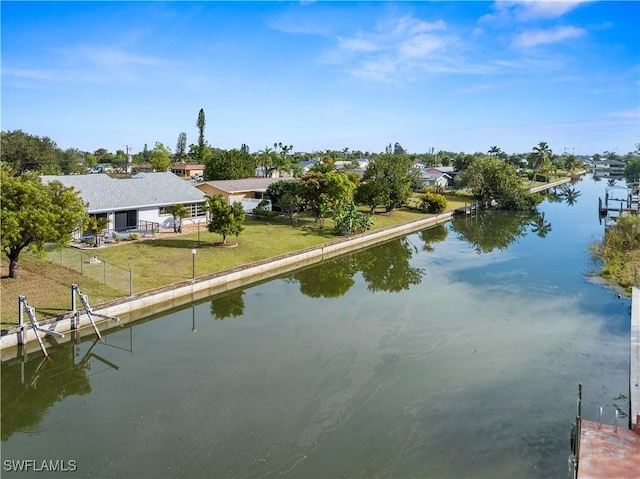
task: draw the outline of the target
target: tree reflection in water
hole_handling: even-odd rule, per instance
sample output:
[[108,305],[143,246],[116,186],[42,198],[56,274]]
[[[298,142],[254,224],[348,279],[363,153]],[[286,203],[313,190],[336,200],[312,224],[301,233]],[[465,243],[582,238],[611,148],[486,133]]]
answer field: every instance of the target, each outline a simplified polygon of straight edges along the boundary
[[424,243],[423,250],[430,252],[434,251],[432,244],[444,241],[448,235],[448,231],[447,227],[443,224],[439,224],[424,230],[419,233],[420,237]]
[[24,364],[18,359],[3,362],[0,369],[2,389],[1,394],[1,440],[6,441],[16,432],[34,432],[52,405],[68,396],[89,394],[91,388],[87,373],[90,368],[88,355],[76,365],[74,361],[75,351],[73,344],[65,344],[51,349],[49,359],[43,358],[41,354],[33,354]]
[[356,253],[359,267],[370,291],[379,291],[398,292],[409,289],[409,287],[420,283],[424,272],[421,268],[411,267],[410,262],[413,253],[408,240],[405,236],[404,238],[387,243],[381,247],[366,250]]
[[[410,261],[413,251],[407,238],[402,238],[376,247],[356,252],[344,257],[327,261],[311,268],[295,272],[286,280],[290,282],[299,282],[300,290],[304,295],[314,298],[332,298],[344,295],[355,284],[354,275],[360,271],[369,291],[380,291],[397,292],[408,289],[411,285],[420,284],[424,270],[410,266]],[[436,236],[443,234],[439,232]]]
[[539,238],[545,238],[552,229],[551,224],[545,220],[545,214],[543,211],[542,213],[538,213],[536,217],[532,220],[530,224],[532,227],[532,232],[536,234]]
[[229,317],[237,317],[243,315],[245,306],[243,297],[245,292],[244,290],[240,289],[221,294],[216,296],[211,299],[210,306],[211,315],[218,320],[222,320]]
[[322,263],[311,268],[295,272],[287,279],[292,283],[297,281],[300,285],[300,292],[309,297],[314,298],[334,298],[344,295],[355,283],[353,276],[358,271],[357,262],[353,256],[351,255],[345,257],[339,258]]
[[[528,226],[541,216],[537,210],[515,211],[488,210],[478,215],[471,217],[455,217],[452,221],[452,228],[458,235],[459,239],[468,242],[478,254],[491,252],[495,249],[504,250],[518,239],[526,235]],[[547,223],[549,232],[552,226]]]

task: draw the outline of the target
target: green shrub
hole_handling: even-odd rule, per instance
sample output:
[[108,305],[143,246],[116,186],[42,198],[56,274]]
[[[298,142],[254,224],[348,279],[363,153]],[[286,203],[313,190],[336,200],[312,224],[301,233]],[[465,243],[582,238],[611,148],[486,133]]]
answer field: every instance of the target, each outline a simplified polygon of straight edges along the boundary
[[442,213],[446,210],[447,206],[447,201],[446,197],[441,194],[435,193],[431,191],[426,191],[424,196],[421,197],[420,202],[421,200],[420,209],[423,211],[433,214],[438,214]]
[[137,232],[133,232],[135,233],[131,233],[129,237],[132,240],[137,240],[141,238],[141,234]]

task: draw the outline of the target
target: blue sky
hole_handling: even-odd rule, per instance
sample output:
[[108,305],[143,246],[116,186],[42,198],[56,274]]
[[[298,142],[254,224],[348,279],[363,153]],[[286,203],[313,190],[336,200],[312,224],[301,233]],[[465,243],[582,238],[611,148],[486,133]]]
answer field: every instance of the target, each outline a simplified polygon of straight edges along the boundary
[[196,120],[200,107],[206,112],[206,140],[213,146],[230,149],[246,143],[253,152],[279,141],[294,146],[294,151],[342,149],[382,152],[387,144],[398,142],[410,152],[436,150],[485,152],[494,144],[509,153],[527,152],[543,140],[557,153],[591,154],[609,150],[622,154],[632,151],[640,138],[640,1],[474,2],[11,2],[1,1],[2,131],[19,129],[38,136],[49,136],[61,147],[93,151],[102,147],[114,152],[129,145],[135,153],[160,141],[174,150],[179,132],[186,132],[188,143],[197,143]]

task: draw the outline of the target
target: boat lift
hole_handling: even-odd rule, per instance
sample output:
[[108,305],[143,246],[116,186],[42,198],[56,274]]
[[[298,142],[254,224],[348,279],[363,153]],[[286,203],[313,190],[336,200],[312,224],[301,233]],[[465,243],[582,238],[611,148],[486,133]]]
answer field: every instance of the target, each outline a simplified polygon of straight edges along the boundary
[[64,338],[64,334],[44,328],[37,322],[35,315],[35,308],[29,306],[26,300],[26,296],[20,295],[19,298],[19,309],[18,313],[19,327],[19,335],[21,344],[24,344],[25,340],[25,335],[24,312],[26,310],[32,328],[35,332],[35,335],[44,356],[48,358],[48,353],[46,348],[39,333],[43,333],[47,335]]
[[89,320],[96,334],[98,339],[102,339],[101,334],[94,320],[94,316],[108,319],[116,321],[120,321],[120,318],[100,314],[93,312],[93,311],[88,303],[88,298],[86,294],[81,293],[79,286],[76,284],[71,284],[71,303],[72,311],[76,316],[76,325],[78,324],[80,312],[77,308],[77,297],[79,297]]

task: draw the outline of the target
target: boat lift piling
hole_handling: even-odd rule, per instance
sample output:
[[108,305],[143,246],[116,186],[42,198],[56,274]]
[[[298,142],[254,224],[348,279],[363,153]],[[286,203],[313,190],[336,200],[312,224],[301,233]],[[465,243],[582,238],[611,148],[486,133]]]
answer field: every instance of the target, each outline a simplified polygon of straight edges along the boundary
[[35,333],[36,338],[44,356],[48,358],[48,353],[43,341],[39,333],[43,333],[47,335],[64,338],[64,334],[41,327],[35,317],[35,309],[26,303],[26,296],[20,295],[19,298],[18,321],[19,332],[18,339],[20,344],[25,344],[26,337],[25,328],[26,326],[24,322],[24,311],[26,310],[31,326]]
[[93,312],[93,311],[88,303],[88,299],[87,295],[83,294],[77,284],[71,284],[71,307],[74,314],[75,321],[71,328],[76,329],[79,323],[80,310],[77,309],[77,297],[79,297],[88,318],[95,332],[98,339],[103,339],[94,319],[94,316],[101,317],[116,321],[120,321],[120,319],[116,317],[104,315]]

